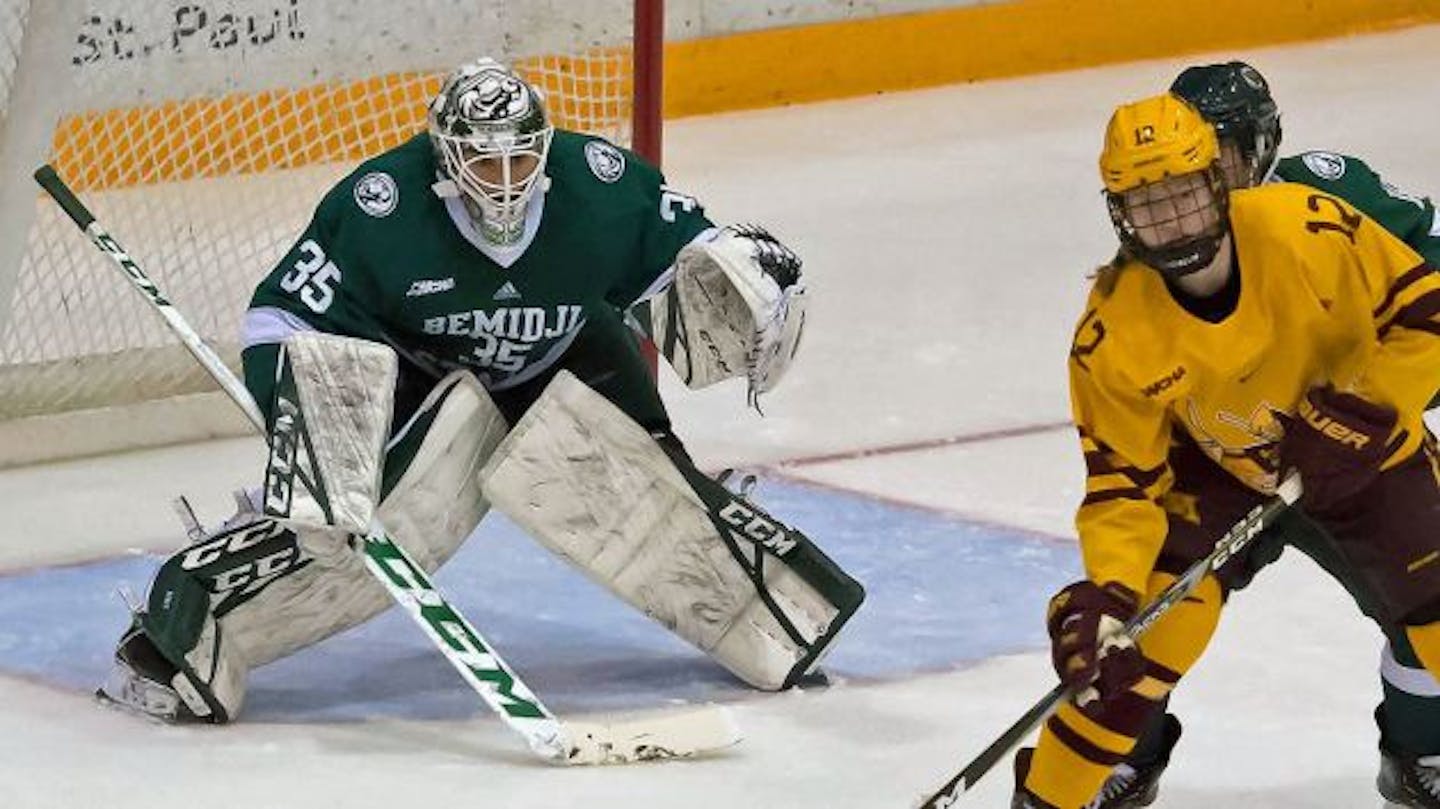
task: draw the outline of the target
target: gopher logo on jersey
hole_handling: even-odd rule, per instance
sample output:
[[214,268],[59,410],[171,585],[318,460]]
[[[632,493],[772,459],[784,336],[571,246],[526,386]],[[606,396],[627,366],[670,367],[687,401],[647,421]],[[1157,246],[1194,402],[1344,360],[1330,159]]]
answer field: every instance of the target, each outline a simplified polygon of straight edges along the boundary
[[1305,153],[1302,157],[1302,162],[1313,173],[1322,179],[1334,181],[1342,177],[1346,170],[1346,162],[1342,156],[1329,152],[1316,151]]
[[373,217],[379,218],[387,216],[395,210],[398,205],[398,188],[394,180],[389,174],[382,172],[372,172],[364,176],[355,184],[353,193],[356,203],[364,212]]
[[615,183],[624,173],[626,165],[625,158],[619,149],[603,141],[590,141],[584,146],[584,151],[587,162],[594,175],[604,183]]
[[1284,434],[1284,426],[1280,416],[1283,412],[1263,401],[1245,415],[1223,410],[1212,414],[1213,421],[1207,421],[1196,402],[1190,399],[1187,403],[1185,422],[1189,432],[1206,455],[1248,485],[1260,491],[1273,491],[1279,480],[1279,443]]

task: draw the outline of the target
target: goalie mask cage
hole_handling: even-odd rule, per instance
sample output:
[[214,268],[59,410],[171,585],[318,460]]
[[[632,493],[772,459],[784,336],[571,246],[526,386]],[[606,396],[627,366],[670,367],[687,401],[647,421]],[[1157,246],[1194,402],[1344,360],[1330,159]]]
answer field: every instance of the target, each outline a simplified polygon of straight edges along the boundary
[[453,66],[485,54],[508,62],[544,90],[555,125],[604,135],[659,162],[661,0],[94,0],[0,0],[0,349],[0,465],[244,431],[244,424],[213,391],[214,384],[99,252],[38,191],[29,176],[39,164],[50,161],[222,358],[238,368],[240,321],[252,290],[301,232],[324,191],[363,159],[423,131],[425,105]]

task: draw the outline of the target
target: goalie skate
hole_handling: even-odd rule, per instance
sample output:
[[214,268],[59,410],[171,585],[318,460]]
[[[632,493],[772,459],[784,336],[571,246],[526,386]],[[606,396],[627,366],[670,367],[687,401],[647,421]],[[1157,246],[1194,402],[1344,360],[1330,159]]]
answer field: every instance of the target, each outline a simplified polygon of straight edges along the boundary
[[140,628],[139,616],[123,636],[116,649],[114,667],[96,692],[96,699],[102,703],[155,720],[168,723],[186,723],[206,721],[190,709],[172,684],[179,670],[163,658]]
[[[125,595],[132,614],[132,623],[117,643],[113,667],[95,694],[99,702],[148,718],[168,723],[217,722],[215,714],[184,673],[160,652],[143,628],[144,610]],[[263,519],[256,504],[258,489],[253,494],[244,489],[233,492],[237,511],[212,532],[203,528],[185,496],[178,497],[172,502],[191,546],[222,535],[234,528],[242,528]]]

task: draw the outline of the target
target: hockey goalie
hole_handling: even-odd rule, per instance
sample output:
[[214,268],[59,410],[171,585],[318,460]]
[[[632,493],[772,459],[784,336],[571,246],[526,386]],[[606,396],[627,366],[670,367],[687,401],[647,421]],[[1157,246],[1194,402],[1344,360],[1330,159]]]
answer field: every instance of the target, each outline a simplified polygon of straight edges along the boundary
[[269,423],[271,453],[263,487],[243,494],[239,513],[211,532],[188,520],[193,542],[162,564],[121,642],[101,696],[134,711],[169,721],[229,722],[243,709],[248,672],[370,618],[391,603],[350,544],[373,517],[428,571],[445,563],[491,507],[504,513],[551,551],[758,689],[783,690],[811,672],[863,600],[863,588],[802,534],[696,468],[673,431],[633,332],[646,327],[670,364],[692,388],[743,377],[753,397],[770,390],[784,375],[801,339],[806,299],[797,256],[761,227],[715,227],[694,198],[669,189],[656,169],[602,139],[552,127],[540,92],[506,66],[483,58],[454,71],[429,106],[427,131],[363,163],[329,191],[293,247],[257,288],[244,321],[244,381]]

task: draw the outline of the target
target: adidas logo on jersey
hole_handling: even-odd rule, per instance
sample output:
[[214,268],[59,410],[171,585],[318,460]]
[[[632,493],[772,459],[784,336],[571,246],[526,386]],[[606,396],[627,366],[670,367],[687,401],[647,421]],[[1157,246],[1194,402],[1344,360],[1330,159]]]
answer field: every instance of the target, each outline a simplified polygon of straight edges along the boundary
[[515,300],[521,298],[522,296],[511,282],[507,281],[494,293],[493,299],[498,301],[507,300]]
[[433,294],[450,290],[457,286],[454,277],[435,280],[426,279],[414,281],[406,293],[406,297],[415,297]]

